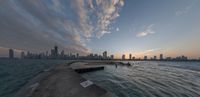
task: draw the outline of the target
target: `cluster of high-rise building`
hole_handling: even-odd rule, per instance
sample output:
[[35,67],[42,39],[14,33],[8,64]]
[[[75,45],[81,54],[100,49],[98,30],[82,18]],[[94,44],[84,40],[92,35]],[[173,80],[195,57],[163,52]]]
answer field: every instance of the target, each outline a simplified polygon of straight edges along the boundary
[[[79,53],[71,53],[65,54],[64,50],[63,49],[60,53],[58,48],[56,45],[53,49],[51,49],[50,55],[47,50],[47,52],[39,53],[40,54],[36,53],[32,53],[28,51],[27,53],[23,52],[21,52],[21,59],[64,59],[68,60],[66,59],[71,60],[81,59],[88,60],[107,60],[114,59],[114,55],[108,56],[107,51],[104,51],[102,55],[94,54],[92,54],[92,53],[86,56],[79,56]],[[12,59],[14,58],[14,51],[13,49],[9,49],[9,58]]]
[[157,56],[155,56],[148,58],[148,56],[144,56],[144,58],[136,58],[133,56],[132,58],[132,54],[129,54],[129,58],[128,59],[124,58],[126,57],[125,54],[123,54],[121,59],[124,60],[146,60],[159,61],[186,61],[189,59],[185,56],[179,56],[174,58],[170,57],[168,57],[164,58],[163,54],[160,54],[158,59]]
[[[29,52],[29,50],[27,53],[23,52],[21,52],[21,59],[58,59],[75,60],[79,59],[86,60],[112,60],[114,59],[119,60],[119,59],[114,58],[114,55],[111,55],[109,56],[107,51],[105,51],[101,54],[103,55],[98,54],[94,54],[92,53],[88,55],[84,56],[79,56],[79,53],[71,53],[65,54],[64,50],[63,49],[60,53],[58,47],[56,46],[52,49],[51,49],[50,53],[46,52],[40,53],[38,54]],[[136,60],[138,61],[142,60],[155,61],[186,61],[189,59],[185,56],[179,56],[174,58],[170,57],[166,57],[164,58],[163,54],[160,54],[158,59],[157,56],[155,56],[148,58],[148,56],[144,56],[143,58],[137,58],[135,57],[131,54],[129,54],[128,59],[127,59],[125,54],[123,54],[121,59],[120,60]],[[14,58],[14,51],[13,49],[9,49],[9,58],[12,59]],[[196,60],[195,58],[194,60]],[[200,61],[200,58],[199,59]]]

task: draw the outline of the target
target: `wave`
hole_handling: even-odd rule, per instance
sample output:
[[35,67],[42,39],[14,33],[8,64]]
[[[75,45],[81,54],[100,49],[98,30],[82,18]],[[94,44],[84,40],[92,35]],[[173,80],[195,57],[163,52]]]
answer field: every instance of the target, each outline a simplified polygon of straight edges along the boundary
[[[83,74],[83,76],[93,81],[100,86],[116,94],[117,96],[122,97],[200,97],[200,72],[193,70],[185,68],[178,68],[170,65],[164,65],[166,66],[158,65],[161,63],[155,62],[147,62],[145,63],[133,65],[132,67],[121,67],[115,68],[115,66],[106,66],[105,70],[103,71],[94,72],[85,74]],[[166,64],[168,63],[164,63],[162,64]]]

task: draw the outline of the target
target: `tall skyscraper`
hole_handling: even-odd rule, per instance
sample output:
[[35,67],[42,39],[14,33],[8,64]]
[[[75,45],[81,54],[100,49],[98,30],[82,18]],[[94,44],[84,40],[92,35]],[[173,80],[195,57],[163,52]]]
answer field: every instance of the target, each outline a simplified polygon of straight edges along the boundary
[[14,58],[14,53],[13,49],[9,49],[9,58],[12,59]]
[[107,57],[107,51],[104,51],[103,54],[103,58],[106,59]]
[[163,54],[160,54],[160,60],[163,60]]
[[56,46],[55,45],[54,49],[51,50],[51,54],[52,58],[58,58],[59,54],[58,51],[58,47]]
[[129,54],[129,60],[133,59],[132,58],[132,54]]
[[58,56],[58,47],[56,45],[55,48],[54,46],[55,56]]
[[77,60],[79,57],[79,53],[77,53],[76,56]]
[[123,53],[122,58],[122,60],[125,60],[125,55]]
[[111,55],[110,58],[113,59],[114,59],[114,55]]

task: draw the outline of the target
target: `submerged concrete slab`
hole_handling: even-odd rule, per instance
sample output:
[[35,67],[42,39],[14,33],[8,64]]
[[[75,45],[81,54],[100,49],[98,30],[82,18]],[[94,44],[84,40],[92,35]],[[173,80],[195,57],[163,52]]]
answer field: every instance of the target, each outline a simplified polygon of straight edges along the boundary
[[99,70],[103,70],[104,68],[104,66],[97,66],[95,67],[86,67],[73,69],[78,73],[83,73],[95,71]]
[[75,71],[78,73],[93,72],[91,71],[103,70],[104,68],[104,66],[100,65],[86,65],[89,63],[83,62],[78,62],[75,64],[71,64],[70,67]]
[[[91,82],[88,86],[87,83],[82,83],[86,81],[88,81],[82,77],[71,68],[67,65],[60,65],[54,69],[50,71],[45,72],[41,74],[28,83],[25,87],[20,90],[14,97],[117,97],[96,85],[92,83]],[[81,84],[81,83],[86,84],[86,87],[82,85]],[[74,64],[76,64],[75,62]]]

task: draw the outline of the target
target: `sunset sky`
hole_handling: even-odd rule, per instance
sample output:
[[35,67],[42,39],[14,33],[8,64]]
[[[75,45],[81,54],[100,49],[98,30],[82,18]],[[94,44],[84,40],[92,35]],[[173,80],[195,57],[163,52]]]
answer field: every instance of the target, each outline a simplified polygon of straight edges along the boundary
[[200,56],[200,0],[0,0],[0,56],[7,56],[9,47],[15,49],[16,54],[22,51],[43,52],[51,49],[54,45],[58,45],[59,48],[65,50],[65,52],[77,52],[83,55],[85,54],[94,53],[102,54],[103,51],[108,51],[108,54],[114,54],[116,58],[121,57],[121,53],[127,55],[130,53],[137,57],[143,58],[144,55],[150,56],[149,57],[163,53],[165,57],[169,56],[173,57],[181,55],[185,55],[191,58],[199,58]]

